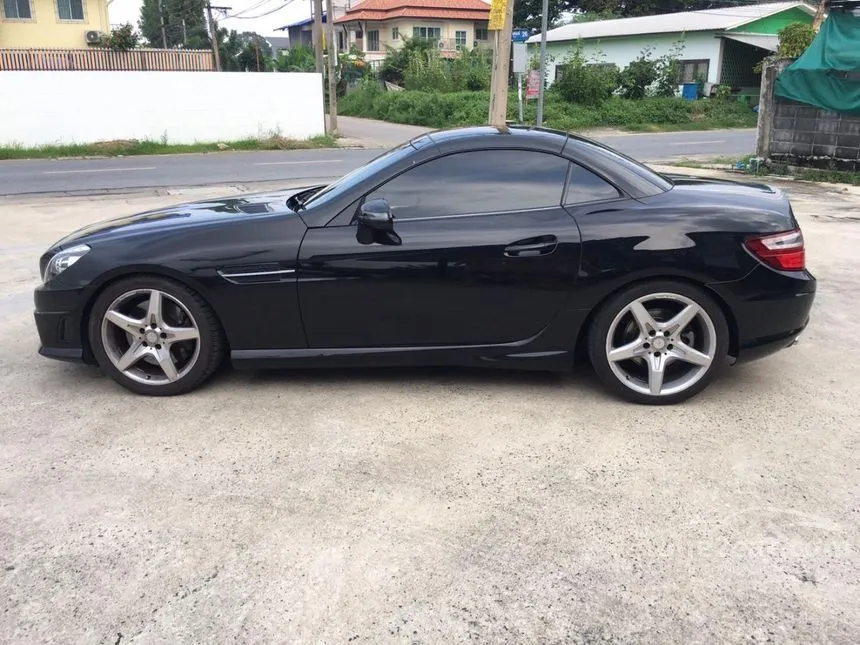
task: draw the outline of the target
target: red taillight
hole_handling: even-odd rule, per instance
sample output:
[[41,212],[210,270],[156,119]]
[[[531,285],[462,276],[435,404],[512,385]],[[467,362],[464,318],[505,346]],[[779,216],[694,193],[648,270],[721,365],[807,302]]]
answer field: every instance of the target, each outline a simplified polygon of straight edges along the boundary
[[777,269],[787,271],[796,271],[805,269],[805,250],[803,236],[799,228],[791,231],[759,237],[746,239],[746,246],[756,257],[766,264]]

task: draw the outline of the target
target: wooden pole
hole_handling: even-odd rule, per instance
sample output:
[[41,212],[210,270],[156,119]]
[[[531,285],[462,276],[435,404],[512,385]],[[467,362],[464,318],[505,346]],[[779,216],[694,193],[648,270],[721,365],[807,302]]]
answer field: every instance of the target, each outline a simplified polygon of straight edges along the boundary
[[510,66],[511,43],[513,24],[514,0],[507,0],[506,4],[504,25],[502,30],[494,31],[494,53],[491,84],[490,95],[489,124],[498,127],[505,127],[507,118],[507,107],[508,81]]
[[337,114],[338,110],[337,101],[337,65],[338,59],[337,44],[335,40],[334,27],[334,19],[333,0],[326,0],[326,39],[328,54],[328,81],[329,103],[329,135],[336,136],[338,128],[337,121]]
[[212,15],[213,6],[208,1],[206,5],[211,36],[211,41],[215,65],[215,71],[221,71],[220,58],[218,43],[217,27]]
[[324,72],[324,62],[322,36],[322,0],[313,0],[314,20],[313,22],[312,37],[315,55],[315,71],[322,75]]
[[162,39],[162,47],[167,50],[168,44],[166,34],[166,30],[162,0],[158,0],[158,8],[160,20],[160,24]]

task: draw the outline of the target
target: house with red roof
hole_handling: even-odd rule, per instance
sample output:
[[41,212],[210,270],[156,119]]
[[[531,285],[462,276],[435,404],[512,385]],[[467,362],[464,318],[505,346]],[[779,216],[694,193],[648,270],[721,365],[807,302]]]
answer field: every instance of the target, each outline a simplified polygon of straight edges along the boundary
[[349,8],[345,14],[334,21],[338,27],[347,31],[350,44],[365,52],[367,61],[380,61],[385,58],[388,48],[401,48],[405,38],[420,38],[432,40],[443,55],[454,55],[461,50],[490,45],[487,30],[490,6],[483,0],[365,0]]

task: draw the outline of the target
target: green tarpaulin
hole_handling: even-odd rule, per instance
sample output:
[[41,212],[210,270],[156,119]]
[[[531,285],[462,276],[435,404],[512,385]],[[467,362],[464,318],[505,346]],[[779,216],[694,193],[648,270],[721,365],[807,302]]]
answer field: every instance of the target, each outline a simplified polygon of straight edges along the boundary
[[818,35],[805,53],[781,73],[776,80],[775,95],[833,111],[860,114],[860,44],[860,20],[849,14],[833,12],[824,23]]

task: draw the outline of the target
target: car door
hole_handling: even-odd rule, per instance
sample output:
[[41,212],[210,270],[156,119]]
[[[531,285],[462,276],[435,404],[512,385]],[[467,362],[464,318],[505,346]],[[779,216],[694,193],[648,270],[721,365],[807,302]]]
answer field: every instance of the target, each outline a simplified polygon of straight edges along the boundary
[[[529,150],[496,149],[462,152],[440,157],[409,169],[376,188],[325,227],[308,230],[299,252],[298,287],[302,317],[310,348],[405,347],[495,344],[524,340],[539,333],[561,309],[572,292],[579,265],[580,237],[577,224],[561,204],[570,162],[557,155]],[[359,205],[382,199],[394,217],[392,234],[370,239],[353,218]]]

